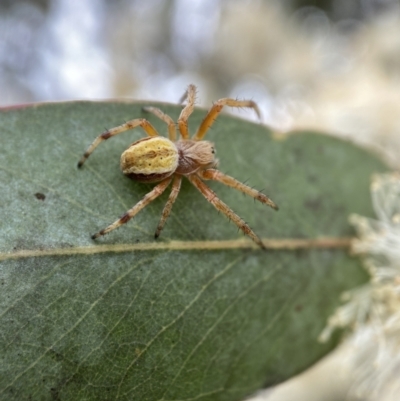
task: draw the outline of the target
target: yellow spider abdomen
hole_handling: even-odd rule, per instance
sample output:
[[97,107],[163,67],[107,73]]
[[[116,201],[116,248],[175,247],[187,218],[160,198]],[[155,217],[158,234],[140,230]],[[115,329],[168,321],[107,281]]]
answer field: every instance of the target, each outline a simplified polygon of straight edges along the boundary
[[154,182],[159,181],[173,174],[178,167],[179,155],[178,151],[174,143],[165,137],[158,136],[156,137],[147,137],[134,142],[121,156],[120,166],[123,173],[131,178],[141,182]]

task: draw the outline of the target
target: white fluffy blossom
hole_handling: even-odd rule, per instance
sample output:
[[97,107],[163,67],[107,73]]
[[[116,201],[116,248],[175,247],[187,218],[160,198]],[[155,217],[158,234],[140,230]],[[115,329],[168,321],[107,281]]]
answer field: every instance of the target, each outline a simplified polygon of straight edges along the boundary
[[371,219],[357,215],[352,215],[349,220],[356,228],[358,235],[352,246],[352,253],[362,256],[371,279],[368,284],[345,294],[346,303],[341,306],[329,320],[328,325],[319,337],[324,342],[335,328],[353,328],[353,333],[349,340],[351,347],[347,362],[352,365],[353,385],[350,394],[350,399],[359,397],[364,400],[395,401],[400,400],[400,174],[375,175],[371,187],[372,199],[377,220]]

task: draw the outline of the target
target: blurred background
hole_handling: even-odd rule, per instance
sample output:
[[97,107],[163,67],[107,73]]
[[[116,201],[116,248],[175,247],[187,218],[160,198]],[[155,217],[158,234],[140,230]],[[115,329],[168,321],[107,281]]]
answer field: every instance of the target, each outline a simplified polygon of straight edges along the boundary
[[[86,0],[0,0],[0,106],[9,106],[31,102],[89,99],[124,98],[177,102],[190,82],[199,86],[199,105],[207,107],[212,101],[222,97],[252,98],[260,105],[264,122],[277,131],[311,129],[351,139],[382,154],[394,168],[400,166],[400,0]],[[338,373],[351,352],[343,348],[284,388],[261,395],[256,399],[275,400],[383,400],[370,394],[360,394],[352,377],[353,364],[339,377]],[[243,118],[253,118],[252,112],[237,111]]]
[[[265,123],[280,131],[309,128],[351,138],[384,153],[393,165],[399,166],[400,134],[400,47],[400,6],[397,0],[94,0],[0,0],[0,107],[29,102],[78,99],[130,98],[174,102],[178,100],[188,83],[195,83],[199,88],[199,105],[208,106],[212,100],[227,96],[255,99],[261,106]],[[243,117],[252,119],[252,113],[240,112]]]

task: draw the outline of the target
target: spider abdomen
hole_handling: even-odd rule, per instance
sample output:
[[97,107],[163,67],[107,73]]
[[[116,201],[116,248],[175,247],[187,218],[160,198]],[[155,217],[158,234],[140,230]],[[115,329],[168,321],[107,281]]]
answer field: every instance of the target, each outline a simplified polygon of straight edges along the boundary
[[129,177],[140,182],[157,182],[173,174],[177,168],[179,160],[179,153],[174,143],[170,140],[164,137],[152,137],[144,138],[133,143],[121,156],[120,164],[122,172]]

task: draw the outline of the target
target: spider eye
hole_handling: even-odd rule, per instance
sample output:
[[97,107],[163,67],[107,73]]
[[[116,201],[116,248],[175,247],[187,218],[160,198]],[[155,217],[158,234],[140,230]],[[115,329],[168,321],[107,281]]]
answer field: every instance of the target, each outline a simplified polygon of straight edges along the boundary
[[215,150],[216,149],[212,148],[212,154],[215,154]]

